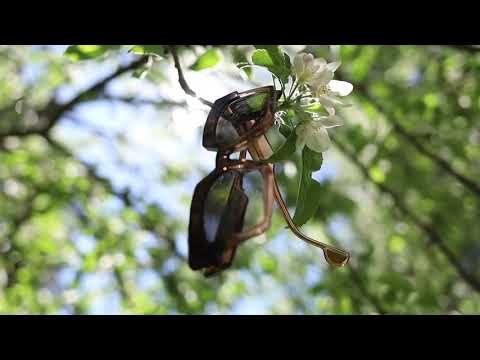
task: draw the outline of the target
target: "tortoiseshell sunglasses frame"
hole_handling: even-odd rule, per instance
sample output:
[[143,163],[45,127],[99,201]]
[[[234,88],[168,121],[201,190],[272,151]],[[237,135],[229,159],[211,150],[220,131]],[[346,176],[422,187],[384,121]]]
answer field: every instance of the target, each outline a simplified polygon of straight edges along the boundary
[[[270,227],[273,206],[274,194],[271,187],[273,183],[273,169],[266,163],[246,159],[246,150],[256,138],[266,132],[273,124],[277,93],[271,85],[240,93],[235,92],[219,99],[215,102],[208,116],[203,135],[203,146],[210,151],[217,151],[216,167],[210,174],[197,184],[192,198],[189,227],[189,265],[194,270],[205,269],[205,275],[209,276],[230,266],[235,254],[236,248],[243,242],[264,232]],[[233,143],[228,146],[218,143],[216,135],[218,119],[236,101],[252,95],[267,94],[266,108],[263,114],[257,118],[250,119],[249,130],[241,129],[242,135]],[[214,242],[209,242],[206,237],[204,225],[205,203],[212,187],[219,178],[227,172],[234,172],[236,177],[224,210],[236,211],[235,215],[239,217],[236,223],[229,222],[233,229],[223,229],[221,223],[217,232],[227,237],[226,239],[217,235]],[[247,205],[242,202],[238,204],[230,204],[241,197],[242,188],[237,179],[244,171],[259,171],[263,179],[263,193],[264,205],[263,218],[259,220],[258,224],[249,229],[242,231],[245,210]],[[230,159],[230,154],[240,151],[239,160]]]
[[[240,93],[234,92],[219,99],[215,102],[208,116],[203,135],[203,146],[210,151],[217,151],[216,168],[196,186],[192,202],[189,227],[189,265],[193,270],[205,269],[205,275],[209,276],[230,266],[234,258],[236,249],[243,241],[263,233],[270,227],[273,203],[273,197],[276,200],[289,227],[296,236],[310,244],[322,248],[325,258],[330,265],[341,266],[346,264],[350,258],[349,253],[345,251],[323,243],[304,235],[295,225],[292,220],[280,192],[274,176],[274,166],[263,161],[273,152],[265,134],[273,125],[276,101],[281,93],[272,86],[267,86]],[[238,218],[229,220],[232,228],[224,230],[220,224],[215,241],[211,244],[206,240],[203,219],[205,202],[211,188],[217,179],[224,173],[230,171],[240,172],[257,170],[261,172],[264,180],[264,216],[258,225],[247,231],[242,232],[244,212],[248,205],[241,201],[242,188],[237,174],[225,208],[237,212],[233,214],[225,215]],[[249,96],[257,95],[265,92],[268,96],[265,110],[261,117],[251,119],[241,123],[230,123],[237,131],[239,136],[234,143],[226,145],[218,142],[216,134],[218,121],[221,115],[227,111],[233,114],[231,107],[237,101]],[[230,159],[230,153],[241,151],[238,161]],[[254,160],[246,160],[246,149],[250,154]],[[218,232],[227,238],[218,238]]]

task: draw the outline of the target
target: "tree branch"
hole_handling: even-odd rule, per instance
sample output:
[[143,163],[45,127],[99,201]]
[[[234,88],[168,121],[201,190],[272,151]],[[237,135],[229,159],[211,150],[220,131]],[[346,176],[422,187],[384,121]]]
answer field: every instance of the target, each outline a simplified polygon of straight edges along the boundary
[[381,304],[379,299],[375,296],[369,292],[359,274],[357,270],[350,263],[347,267],[350,275],[355,285],[356,285],[363,297],[369,301],[380,315],[384,315],[388,313]]
[[480,53],[480,47],[477,45],[447,45],[450,46],[452,48],[458,49],[459,50],[466,51],[472,54],[476,54]]
[[388,116],[387,117],[388,112],[383,105],[372,96],[366,87],[360,84],[353,84],[356,89],[358,89],[358,94],[368,101],[382,113],[392,125],[393,130],[415,147],[417,151],[428,158],[449,174],[459,181],[460,183],[478,196],[480,196],[480,185],[471,179],[455,170],[450,163],[424,146],[415,136],[411,134],[397,121]]
[[[13,220],[10,231],[6,234],[6,239],[8,239],[10,243],[10,248],[2,256],[6,258],[15,253],[15,252],[22,253],[21,249],[17,245],[15,241],[16,235],[22,226],[30,220],[33,215],[33,203],[37,195],[35,194],[25,201],[25,207],[20,211],[16,215]],[[13,263],[11,268],[7,268],[7,281],[5,285],[6,288],[10,288],[16,283],[18,270],[22,267],[24,262],[22,258]]]
[[433,161],[441,168],[455,178],[462,184],[466,187],[471,191],[480,197],[480,185],[475,182],[471,179],[453,169],[452,165],[447,161],[425,147],[416,137],[411,134],[403,127],[399,123],[393,122],[393,129],[406,139],[416,148],[418,152],[422,153],[424,156],[428,157]]
[[106,87],[108,83],[125,73],[138,68],[147,62],[148,58],[143,56],[127,65],[118,68],[115,72],[96,83],[84,91],[75,96],[75,97],[66,103],[59,105],[53,100],[44,111],[49,119],[48,124],[43,131],[47,132],[56,124],[63,114],[75,107],[79,103],[83,101],[86,97],[94,95],[100,92]]
[[[80,161],[81,164],[86,167],[88,176],[105,187],[109,193],[117,197],[128,207],[133,208],[134,202],[133,196],[129,190],[119,191],[115,189],[109,179],[98,174],[95,167]],[[182,260],[186,260],[186,257],[180,253],[176,246],[175,241],[169,234],[168,228],[159,235],[157,229],[146,217],[140,215],[140,224],[144,230],[150,231],[161,236],[162,238],[167,244],[169,248],[176,257]],[[65,156],[75,158],[74,154],[62,144],[53,139],[48,134],[44,137],[50,144],[54,148]]]
[[364,177],[376,186],[380,192],[387,194],[391,197],[396,207],[403,215],[411,220],[414,225],[422,231],[433,244],[435,244],[466,283],[470,285],[475,291],[480,292],[480,280],[468,271],[457,258],[453,252],[448,248],[443,238],[439,235],[434,226],[430,223],[423,222],[414,212],[410,210],[404,202],[402,196],[383,183],[376,182],[371,176],[368,168],[359,161],[353,152],[347,149],[347,147],[337,140],[332,138],[332,142],[339,148],[360,171]]
[[[445,244],[443,240],[430,224],[424,223],[403,204],[400,196],[388,188],[383,184],[375,182],[371,177],[367,169],[353,156],[349,156],[356,164],[361,166],[362,173],[371,181],[380,188],[381,191],[389,194],[393,198],[394,202],[404,215],[410,217],[419,228],[426,233],[430,240],[437,245],[450,262],[457,270],[461,277],[475,290],[480,292],[480,281],[467,271],[451,251]],[[184,91],[191,96],[197,97],[195,93],[190,88],[186,82],[181,67],[175,48],[172,46],[170,47],[179,76],[179,82]],[[210,106],[214,105],[213,104],[201,98],[198,99]],[[377,302],[376,306],[378,310],[383,310]],[[340,147],[340,145],[336,141],[335,143]],[[343,148],[344,152],[347,149]]]
[[[361,294],[376,310],[379,314],[383,315],[387,314],[387,312],[377,297],[369,292],[358,271],[350,261],[346,267],[348,272],[353,282]],[[337,245],[340,243],[336,237],[328,230],[328,238],[332,240],[333,245]]]
[[128,104],[137,105],[151,105],[157,107],[164,107],[175,106],[184,107],[188,104],[184,101],[180,102],[168,100],[162,100],[140,99],[132,97],[122,96],[115,96],[107,94],[102,94],[95,99],[98,100],[105,100],[115,102],[123,102]]
[[[123,201],[126,206],[132,207],[133,203],[131,194],[129,190],[119,191],[115,190],[111,182],[108,178],[103,177],[97,173],[95,166],[88,164],[84,162],[80,161],[80,162],[86,169],[89,177],[97,182],[102,184],[107,190],[107,191],[116,196]],[[67,157],[75,158],[74,154],[68,149],[66,147],[55,140],[48,134],[44,137],[50,145],[55,149]]]
[[174,63],[178,73],[178,80],[180,85],[184,91],[185,93],[198,99],[199,101],[208,106],[211,107],[213,106],[213,103],[201,97],[197,96],[197,95],[189,86],[185,79],[181,66],[180,62],[175,46],[171,45],[172,46],[169,46],[170,51],[174,60]]
[[44,109],[37,112],[39,119],[39,125],[28,128],[15,128],[0,134],[0,139],[7,136],[25,136],[35,134],[47,134],[58,122],[64,114],[74,108],[78,104],[84,101],[89,97],[102,91],[107,85],[111,81],[123,74],[139,67],[145,63],[147,59],[146,57],[141,57],[128,65],[118,68],[115,72],[91,86],[87,89],[81,92],[65,104],[58,104],[54,98],[50,101]]

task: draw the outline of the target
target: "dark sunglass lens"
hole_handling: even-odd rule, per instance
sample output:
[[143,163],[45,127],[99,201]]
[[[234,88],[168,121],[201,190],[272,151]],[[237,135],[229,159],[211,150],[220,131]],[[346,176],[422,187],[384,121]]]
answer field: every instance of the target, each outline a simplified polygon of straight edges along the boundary
[[219,177],[209,192],[205,204],[204,218],[203,221],[206,240],[209,244],[210,256],[215,267],[224,267],[230,264],[235,254],[236,247],[238,245],[234,235],[247,231],[259,224],[264,219],[263,177],[259,171],[227,171]]
[[[248,96],[235,101],[227,107],[218,119],[215,136],[216,136],[216,143],[221,147],[227,147],[234,146],[239,140],[240,136],[244,134],[249,130],[251,126],[255,126],[260,125],[258,121],[265,113],[267,109],[269,97],[269,93],[261,93]],[[254,120],[253,123],[247,125],[247,122]]]
[[252,95],[238,100],[233,103],[230,107],[238,119],[245,120],[243,119],[254,116],[258,116],[266,111],[269,97],[268,93],[260,93],[258,94]]
[[235,145],[238,141],[240,137],[238,130],[234,127],[233,122],[223,116],[218,119],[216,130],[216,141],[219,146],[224,147],[229,147]]
[[248,206],[245,213],[245,217],[242,229],[243,233],[258,225],[263,219],[265,215],[264,210],[264,180],[260,171],[250,171],[245,173],[242,184],[243,190],[249,199]]
[[230,172],[226,172],[217,179],[209,192],[205,202],[204,219],[204,227],[206,239],[209,243],[213,243],[215,239],[219,224],[223,213],[227,204],[229,195],[234,179],[234,173]]

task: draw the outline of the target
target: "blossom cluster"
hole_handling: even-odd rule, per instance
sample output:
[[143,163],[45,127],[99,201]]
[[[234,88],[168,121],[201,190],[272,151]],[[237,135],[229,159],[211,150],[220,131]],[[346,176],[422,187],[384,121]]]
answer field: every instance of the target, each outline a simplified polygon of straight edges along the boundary
[[317,116],[307,111],[308,116],[303,118],[297,126],[295,130],[297,137],[296,144],[298,149],[302,149],[305,145],[312,150],[320,153],[328,149],[331,143],[326,129],[343,125],[343,121],[336,113],[336,107],[341,106],[347,106],[341,98],[350,94],[353,89],[353,85],[345,81],[334,80],[334,74],[341,64],[339,61],[328,63],[324,58],[314,58],[313,54],[300,53],[294,57],[293,64],[293,71],[296,78],[297,86],[308,93],[307,100],[304,104],[309,107],[316,104],[321,105],[326,111],[328,115],[324,116]]

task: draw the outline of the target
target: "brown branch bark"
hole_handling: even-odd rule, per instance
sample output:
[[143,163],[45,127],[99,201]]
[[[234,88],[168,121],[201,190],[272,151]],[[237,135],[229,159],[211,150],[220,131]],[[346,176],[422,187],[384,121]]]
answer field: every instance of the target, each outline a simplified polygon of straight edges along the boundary
[[438,165],[441,168],[452,176],[471,191],[479,196],[480,196],[480,185],[475,182],[471,179],[460,173],[455,170],[450,163],[425,147],[416,137],[411,134],[403,127],[399,123],[395,122],[393,124],[393,129],[397,132],[404,138],[408,141],[416,148],[418,152],[422,153],[424,156],[428,157]]
[[471,54],[476,54],[480,53],[480,47],[477,45],[448,45],[451,47],[460,50],[468,52]]
[[475,291],[480,292],[480,280],[467,270],[452,251],[448,247],[443,239],[432,224],[421,220],[404,202],[402,196],[385,184],[377,182],[371,177],[367,167],[358,160],[354,153],[349,150],[346,146],[336,139],[332,139],[332,141],[360,171],[364,177],[377,187],[377,188],[381,193],[388,194],[392,199],[396,208],[407,218],[409,218],[414,225],[424,233],[431,242],[436,245],[449,262],[456,270],[462,279],[474,289]]
[[367,100],[382,113],[383,113],[386,118],[392,125],[393,130],[413,146],[414,146],[416,150],[424,156],[428,158],[447,173],[456,179],[458,182],[478,196],[480,196],[480,185],[473,180],[455,170],[449,162],[430,150],[405,128],[401,125],[399,121],[393,118],[381,103],[372,96],[366,87],[360,84],[353,84],[354,88],[358,90],[357,94]]
[[380,315],[384,315],[388,313],[381,304],[379,299],[375,296],[370,293],[366,287],[357,270],[352,266],[354,265],[349,264],[348,271],[355,285],[356,285],[363,297],[369,301]]
[[[16,235],[22,226],[30,220],[33,215],[33,203],[35,199],[36,195],[32,195],[30,198],[25,201],[25,207],[21,211],[16,214],[17,216],[13,219],[13,223],[10,230],[6,236],[10,243],[10,249],[1,255],[6,258],[7,258],[16,252],[20,254],[22,253],[21,249],[17,245],[15,241]],[[11,268],[7,268],[7,281],[5,285],[6,288],[10,288],[16,283],[17,279],[17,274],[19,270],[23,265],[23,260],[19,259],[13,263]]]
[[[95,167],[80,161],[80,162],[87,170],[87,175],[93,180],[103,185],[109,193],[117,197],[128,207],[133,207],[135,200],[129,190],[120,191],[115,189],[109,179],[98,174]],[[140,224],[144,230],[150,231],[159,235],[167,244],[169,248],[176,257],[186,261],[186,257],[180,253],[176,246],[174,238],[170,237],[168,229],[160,234],[159,234],[154,224],[147,220],[144,216],[140,216]],[[74,154],[66,147],[50,137],[48,134],[45,138],[53,148],[54,148],[65,156],[75,158]]]
[[81,102],[88,96],[94,95],[102,91],[111,81],[128,72],[136,69],[146,63],[148,57],[140,57],[140,58],[123,67],[119,67],[115,72],[96,83],[84,91],[83,91],[65,104],[57,104],[54,99],[44,111],[49,120],[46,127],[43,130],[44,133],[48,132],[58,121],[62,115],[74,108],[77,104]]
[[169,48],[170,52],[171,52],[178,75],[178,80],[180,85],[186,94],[187,94],[196,98],[204,104],[212,108],[213,104],[213,103],[201,97],[197,96],[197,95],[189,86],[185,79],[183,72],[177,52],[175,46],[171,45]]
[[53,99],[48,103],[46,107],[38,112],[39,119],[39,125],[27,128],[14,128],[0,134],[0,139],[7,136],[25,136],[35,134],[47,134],[58,122],[65,113],[73,109],[77,105],[92,96],[104,90],[108,83],[122,75],[143,65],[147,61],[146,57],[142,57],[125,66],[119,67],[115,72],[96,83],[87,89],[81,92],[71,100],[63,104],[59,104]]
[[[381,303],[380,299],[379,299],[374,295],[369,292],[364,282],[361,277],[359,272],[351,262],[349,262],[348,266],[346,266],[348,272],[351,279],[353,283],[357,288],[362,296],[373,306],[380,315],[384,315],[388,313]],[[339,243],[338,239],[330,232],[328,232],[328,238],[332,240],[333,245],[338,245]]]
[[105,100],[115,102],[121,102],[133,105],[151,105],[159,108],[164,107],[175,106],[184,107],[188,104],[184,101],[179,102],[168,100],[160,100],[160,101],[148,99],[140,99],[131,97],[119,96],[115,96],[107,94],[102,94],[95,99],[98,100]]

